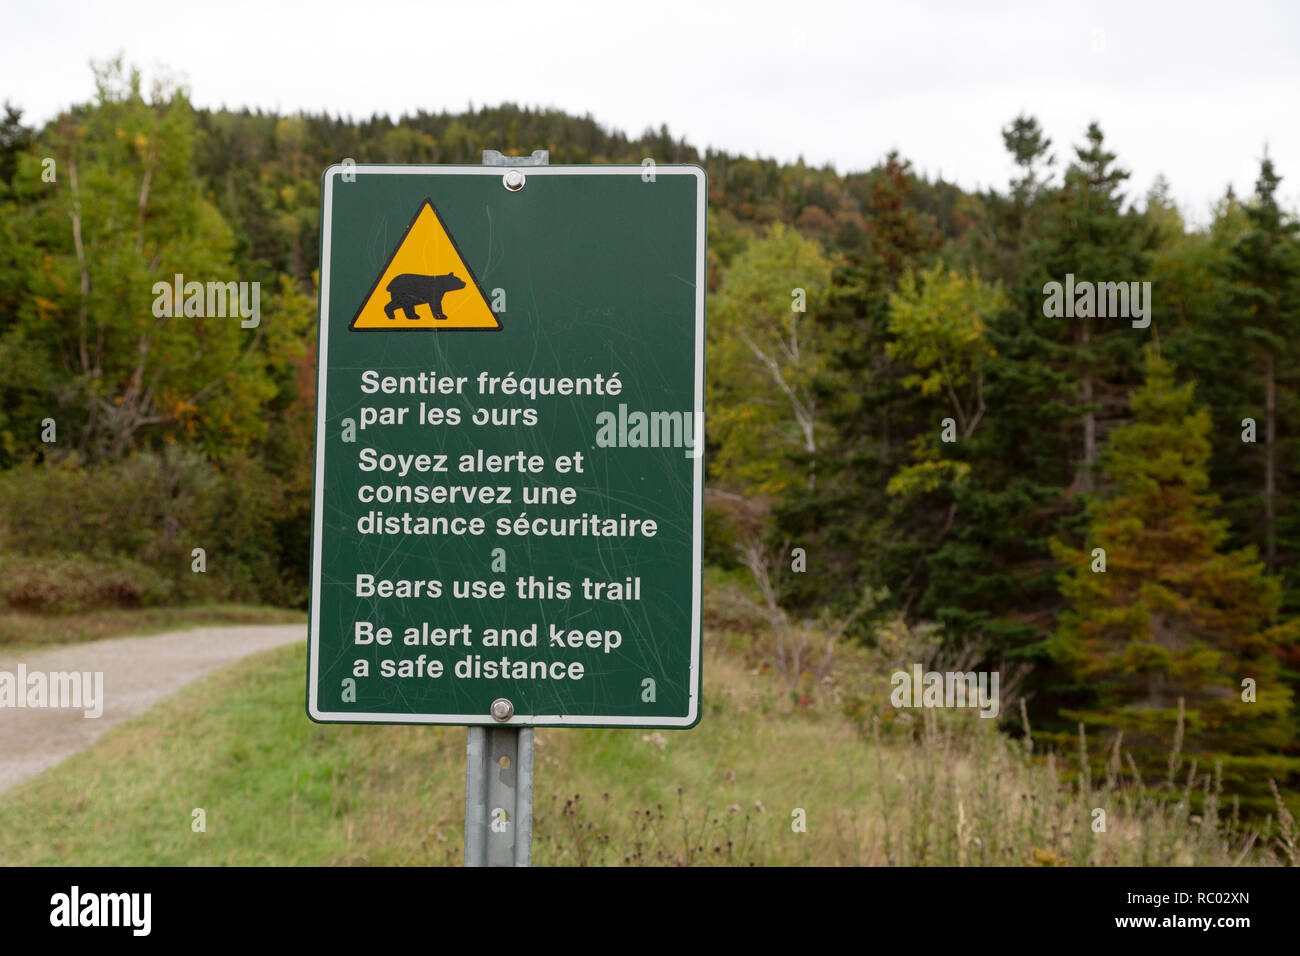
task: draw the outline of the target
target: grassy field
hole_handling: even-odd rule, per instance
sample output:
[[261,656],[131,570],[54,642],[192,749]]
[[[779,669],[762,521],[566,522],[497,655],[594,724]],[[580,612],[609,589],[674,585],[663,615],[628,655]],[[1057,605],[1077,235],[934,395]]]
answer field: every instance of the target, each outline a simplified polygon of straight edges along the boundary
[[[1285,861],[1286,849],[1270,834],[1249,834],[1207,807],[1194,817],[1180,794],[1161,797],[1111,779],[1090,783],[1086,792],[1060,779],[1051,760],[1037,759],[978,719],[941,721],[933,710],[906,735],[881,740],[832,706],[797,705],[785,688],[735,654],[736,637],[707,647],[703,723],[689,732],[554,729],[537,731],[534,862],[539,865],[706,864],[1265,864]],[[194,685],[109,734],[98,745],[0,797],[0,859],[7,864],[459,864],[463,850],[464,728],[316,725],[303,713],[305,644],[262,653]],[[1091,828],[1097,807],[1108,814],[1105,833]],[[206,833],[191,829],[196,807],[206,813]]]
[[52,644],[66,644],[119,636],[141,636],[195,627],[252,624],[280,624],[308,622],[305,612],[280,608],[230,604],[213,604],[176,607],[156,607],[137,609],[106,609],[77,614],[36,614],[0,608],[0,653],[11,655],[35,651]]

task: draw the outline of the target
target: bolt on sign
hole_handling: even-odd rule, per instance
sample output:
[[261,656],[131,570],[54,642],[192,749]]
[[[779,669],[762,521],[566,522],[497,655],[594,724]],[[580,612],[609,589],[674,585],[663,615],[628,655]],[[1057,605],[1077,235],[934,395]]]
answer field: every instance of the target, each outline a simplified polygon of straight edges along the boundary
[[323,174],[318,371],[307,710],[315,721],[543,726],[691,727],[699,720],[706,178],[697,166],[620,167],[446,167],[333,165]]

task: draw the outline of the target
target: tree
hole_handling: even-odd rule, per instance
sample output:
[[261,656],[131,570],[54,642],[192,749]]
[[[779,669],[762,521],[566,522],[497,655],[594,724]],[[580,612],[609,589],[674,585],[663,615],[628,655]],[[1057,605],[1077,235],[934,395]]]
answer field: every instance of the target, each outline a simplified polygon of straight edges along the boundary
[[1062,491],[1069,482],[1076,454],[1069,441],[1077,385],[1069,378],[1067,332],[1059,320],[1044,316],[1042,287],[1050,271],[1047,264],[1060,190],[1050,183],[1050,142],[1035,119],[1021,115],[1003,129],[1003,141],[1017,170],[1003,192],[990,190],[982,199],[984,210],[977,229],[951,249],[951,260],[994,277],[1004,293],[984,317],[983,397],[989,411],[969,438],[952,446],[948,454],[970,468],[966,479],[951,484],[951,504],[960,516],[942,542],[930,549],[916,578],[915,614],[940,622],[949,640],[983,645],[1033,666],[1042,698],[1051,666],[1043,642],[1053,629],[1060,604],[1047,541],[1069,514],[1069,501]]
[[1012,199],[1022,208],[1032,204],[1043,192],[1050,175],[1048,171],[1055,161],[1055,157],[1049,153],[1052,141],[1046,136],[1035,118],[1022,113],[1002,130],[1003,144],[1020,170],[1020,176],[1012,182]]
[[896,293],[890,297],[888,328],[894,338],[885,349],[890,358],[910,366],[914,370],[903,378],[904,387],[919,388],[923,394],[942,394],[949,403],[962,437],[969,439],[985,414],[984,381],[986,360],[996,355],[986,340],[987,323],[998,310],[1008,307],[1007,300],[999,288],[982,283],[977,275],[963,276],[939,264],[919,276],[909,273],[904,276]]
[[1233,284],[1233,302],[1239,337],[1244,339],[1254,354],[1264,394],[1263,479],[1262,484],[1263,515],[1262,536],[1266,569],[1273,573],[1278,567],[1279,407],[1278,381],[1296,373],[1294,341],[1300,333],[1300,222],[1283,214],[1275,197],[1281,179],[1266,155],[1262,161],[1254,201],[1246,205],[1247,229],[1232,246],[1227,269]]
[[1153,298],[1159,303],[1160,349],[1186,379],[1197,383],[1197,399],[1204,403],[1213,423],[1210,466],[1211,485],[1223,500],[1222,515],[1232,523],[1229,541],[1235,549],[1251,543],[1263,548],[1260,488],[1261,464],[1257,445],[1242,445],[1243,417],[1257,417],[1262,395],[1255,361],[1224,361],[1225,356],[1241,354],[1241,327],[1228,268],[1232,248],[1248,228],[1243,206],[1229,196],[1216,203],[1209,227],[1170,234],[1155,251],[1152,262]]
[[[6,117],[0,128],[0,372],[0,436],[0,467],[11,465],[26,455],[33,445],[50,410],[48,403],[37,398],[56,372],[48,358],[29,347],[27,330],[19,324],[19,308],[30,300],[29,277],[39,269],[40,255],[32,240],[28,204],[13,196],[12,182],[22,157],[27,159],[33,131],[21,124],[21,110],[6,104]],[[41,165],[25,162],[25,176],[36,175],[34,183],[19,183],[20,191],[28,194],[41,183]]]
[[981,229],[972,231],[972,240],[978,245],[974,256],[987,273],[1011,285],[1024,280],[1025,260],[1031,251],[1051,193],[1050,182],[1055,156],[1049,153],[1052,141],[1046,136],[1035,118],[1021,114],[1002,130],[1003,142],[1017,169],[1017,174],[1011,181],[1006,196],[991,190],[982,198],[985,212]]
[[818,444],[823,426],[812,382],[825,365],[822,343],[826,333],[814,321],[817,310],[824,307],[833,265],[817,244],[778,224],[736,256],[710,306],[709,394],[712,432],[721,445],[712,465],[719,480],[737,490],[775,495],[790,483],[790,452],[798,454],[801,483],[810,490],[816,488]]
[[183,90],[160,81],[146,100],[139,73],[114,62],[96,69],[97,102],[64,115],[41,138],[39,153],[56,158],[60,172],[56,184],[42,184],[32,155],[19,158],[23,225],[41,254],[41,266],[31,272],[15,320],[0,337],[3,378],[23,377],[22,363],[49,370],[34,401],[50,410],[71,447],[91,460],[119,457],[150,442],[183,437],[198,440],[212,450],[245,443],[265,429],[258,405],[275,391],[265,373],[266,349],[272,337],[298,334],[284,327],[268,334],[267,315],[257,328],[242,328],[240,315],[189,315],[181,301],[159,310],[157,284],[173,285],[176,274],[201,283],[237,280],[230,257],[232,234],[215,209],[204,199],[192,165],[194,137],[192,113]]
[[[955,439],[968,443],[986,413],[984,388],[986,364],[996,355],[985,335],[989,319],[1008,304],[999,287],[983,284],[976,275],[962,276],[939,264],[918,277],[910,272],[903,276],[897,292],[890,297],[888,329],[894,337],[886,346],[886,354],[908,371],[901,380],[904,387],[918,390],[924,395],[940,398],[953,418]],[[902,502],[940,493],[951,498],[970,475],[970,463],[940,454],[936,431],[933,425],[928,434],[918,435],[914,442],[914,462],[902,466],[889,481],[886,493]],[[950,531],[959,509],[955,498],[948,504],[946,516],[930,549],[940,546]],[[925,556],[924,551],[903,586],[909,585]]]
[[[1135,421],[1113,430],[1102,462],[1111,489],[1089,504],[1086,541],[1079,548],[1057,541],[1052,550],[1069,570],[1061,576],[1061,589],[1070,604],[1056,636],[1055,650],[1080,684],[1092,688],[1093,709],[1066,712],[1064,716],[1123,731],[1127,744],[1152,760],[1169,744],[1184,703],[1188,729],[1184,745],[1190,753],[1273,754],[1292,742],[1291,690],[1279,677],[1279,657],[1300,635],[1297,623],[1271,627],[1280,599],[1279,583],[1265,575],[1254,548],[1223,552],[1227,523],[1212,516],[1218,499],[1208,492],[1209,415],[1193,406],[1193,386],[1176,386],[1171,366],[1148,348],[1143,386],[1131,397]],[[1252,703],[1243,702],[1242,680],[1254,679],[1259,697]]]
[[933,216],[917,210],[919,186],[907,163],[891,153],[883,167],[848,178],[850,190],[864,198],[866,241],[847,249],[835,270],[826,306],[817,316],[825,335],[826,371],[811,383],[828,425],[815,491],[791,488],[773,507],[779,533],[818,555],[819,574],[792,575],[784,581],[782,598],[791,608],[829,608],[848,615],[865,588],[890,586],[904,579],[936,528],[927,525],[898,534],[889,517],[890,500],[885,490],[889,478],[912,458],[909,440],[928,428],[932,400],[901,384],[906,370],[887,357],[889,298],[905,272],[926,266],[942,241]]
[[891,151],[871,186],[869,206],[870,212],[870,246],[876,260],[882,265],[888,286],[892,289],[906,270],[913,264],[942,245],[942,238],[936,230],[933,217],[919,213],[908,203],[913,187],[909,162],[900,159],[897,152]]
[[4,118],[0,123],[0,192],[10,183],[16,170],[18,156],[28,150],[32,141],[32,129],[24,125],[21,121],[23,111],[6,101],[4,108]]
[[[1131,174],[1114,165],[1116,155],[1106,149],[1101,128],[1094,122],[1089,125],[1086,145],[1076,146],[1076,158],[1066,171],[1055,214],[1048,229],[1045,263],[1049,277],[1061,282],[1068,273],[1090,282],[1126,282],[1141,279],[1149,267],[1147,251],[1154,242],[1154,232],[1145,218],[1124,210],[1124,197],[1119,189]],[[1110,421],[1123,416],[1123,399],[1129,382],[1123,371],[1136,365],[1137,339],[1132,328],[1108,331],[1095,325],[1092,315],[1063,320],[1062,331],[1073,332],[1073,344],[1065,358],[1078,383],[1077,411],[1082,431],[1082,453],[1077,462],[1073,491],[1088,492],[1095,488],[1094,472],[1104,431],[1099,422],[1099,412]]]

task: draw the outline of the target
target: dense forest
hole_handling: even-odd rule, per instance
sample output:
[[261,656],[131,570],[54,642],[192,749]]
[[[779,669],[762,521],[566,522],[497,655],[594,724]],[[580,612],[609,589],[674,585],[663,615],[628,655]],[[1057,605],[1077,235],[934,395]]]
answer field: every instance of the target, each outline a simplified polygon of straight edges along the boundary
[[[35,611],[219,599],[306,604],[321,171],[334,162],[479,163],[484,147],[519,155],[545,147],[552,163],[699,163],[709,174],[708,561],[752,572],[780,616],[826,622],[867,643],[886,625],[925,630],[968,665],[1022,672],[1028,719],[1067,748],[1079,724],[1122,737],[1145,766],[1160,768],[1171,742],[1220,765],[1225,784],[1264,806],[1269,777],[1300,790],[1296,729],[1300,623],[1300,221],[1278,203],[1281,175],[1262,148],[1252,195],[1223,194],[1205,228],[1190,228],[1161,180],[1142,194],[1101,128],[1045,131],[1032,116],[1009,117],[1002,134],[1013,174],[1004,187],[976,193],[918,175],[900,154],[855,173],[693,149],[661,127],[634,138],[604,129],[594,118],[512,106],[363,119],[194,108],[181,88],[143,88],[138,74],[115,62],[96,69],[94,98],[35,129],[9,104],[0,131],[0,587],[8,605]],[[261,323],[252,330],[226,318],[156,316],[152,286],[177,274],[260,283]],[[209,573],[189,573],[201,546]]]

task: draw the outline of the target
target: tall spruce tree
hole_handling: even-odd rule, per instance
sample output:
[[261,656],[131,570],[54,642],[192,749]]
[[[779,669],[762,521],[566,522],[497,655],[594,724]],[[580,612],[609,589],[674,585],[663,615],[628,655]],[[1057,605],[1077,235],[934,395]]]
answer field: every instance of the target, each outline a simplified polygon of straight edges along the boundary
[[1047,543],[1066,507],[1061,491],[1070,480],[1069,424],[1075,413],[1060,322],[1043,315],[1044,259],[1049,253],[1043,237],[1055,212],[1059,190],[1050,180],[1050,142],[1035,119],[1020,115],[1001,131],[1016,171],[1004,194],[990,192],[985,198],[988,215],[971,247],[981,272],[990,263],[1010,302],[990,316],[986,336],[994,355],[987,365],[985,391],[988,411],[979,428],[953,453],[971,464],[969,479],[953,489],[959,516],[950,535],[925,559],[924,590],[915,606],[919,615],[940,621],[955,641],[978,637],[1001,654],[1047,664],[1043,640],[1051,631],[1060,602]]
[[1284,453],[1283,441],[1294,437],[1285,426],[1300,410],[1294,392],[1282,386],[1293,383],[1297,370],[1296,338],[1300,335],[1300,221],[1285,215],[1278,205],[1276,194],[1280,180],[1269,157],[1263,158],[1253,201],[1245,206],[1248,227],[1232,246],[1227,265],[1232,287],[1236,347],[1249,355],[1262,391],[1262,430],[1260,479],[1262,512],[1259,534],[1266,568],[1272,573],[1282,566],[1284,559],[1296,557],[1297,518],[1292,507],[1287,509],[1287,546],[1279,548],[1279,512],[1283,495],[1294,490],[1293,464]]
[[[1224,552],[1228,523],[1213,516],[1218,500],[1208,489],[1210,418],[1205,410],[1193,408],[1193,385],[1176,385],[1172,367],[1151,348],[1146,355],[1144,384],[1130,397],[1136,420],[1113,430],[1102,460],[1109,491],[1089,503],[1086,541],[1078,549],[1057,541],[1052,550],[1069,569],[1061,578],[1061,590],[1072,606],[1063,616],[1054,646],[1061,661],[1091,693],[1090,703],[1062,715],[1094,727],[1122,730],[1126,748],[1139,753],[1145,766],[1163,766],[1174,735],[1180,699],[1186,704],[1185,752],[1224,760],[1227,776],[1240,782],[1264,763],[1275,777],[1300,765],[1278,754],[1294,740],[1291,689],[1279,677],[1279,658],[1300,634],[1297,624],[1273,625],[1281,594],[1278,581],[1265,575],[1254,547]],[[1244,700],[1243,680],[1254,680],[1255,700]]]
[[[1125,207],[1125,197],[1121,189],[1131,174],[1115,165],[1116,154],[1106,148],[1102,131],[1095,121],[1087,129],[1086,144],[1075,147],[1076,157],[1067,169],[1055,212],[1048,229],[1045,264],[1049,279],[1063,283],[1071,273],[1081,282],[1134,282],[1146,277],[1149,266],[1149,252],[1157,236],[1148,219]],[[1055,319],[1071,347],[1064,353],[1069,371],[1078,383],[1079,450],[1072,490],[1085,493],[1094,490],[1098,450],[1108,428],[1125,416],[1124,398],[1134,382],[1139,347],[1146,337],[1143,331],[1132,327],[1128,318],[1098,315],[1094,314]]]
[[1232,247],[1247,225],[1240,203],[1227,197],[1216,204],[1208,229],[1182,229],[1166,237],[1152,259],[1153,296],[1158,303],[1161,353],[1175,365],[1185,379],[1197,382],[1197,398],[1205,404],[1212,418],[1210,473],[1211,485],[1224,501],[1222,516],[1231,521],[1230,545],[1260,544],[1260,470],[1256,446],[1242,446],[1242,419],[1254,409],[1257,379],[1249,361],[1224,361],[1224,357],[1239,353],[1242,344],[1233,306],[1227,266]]

